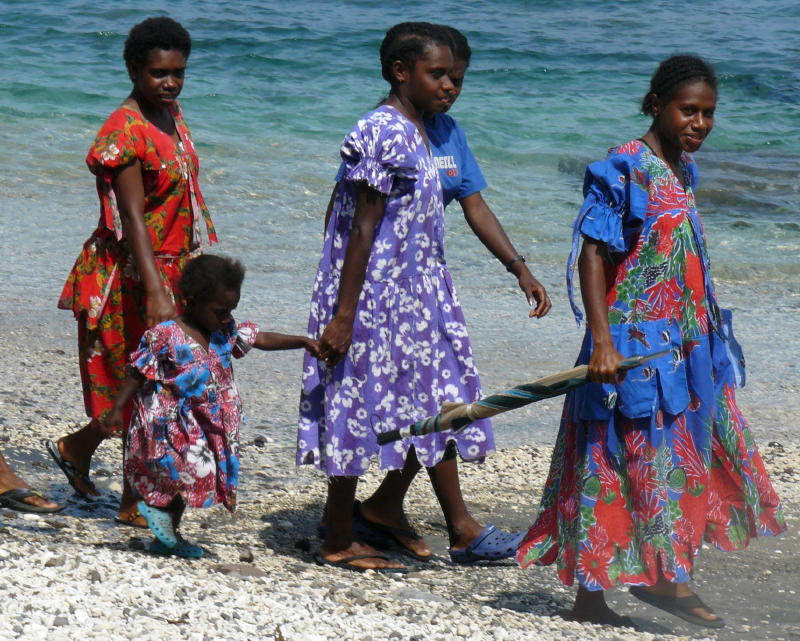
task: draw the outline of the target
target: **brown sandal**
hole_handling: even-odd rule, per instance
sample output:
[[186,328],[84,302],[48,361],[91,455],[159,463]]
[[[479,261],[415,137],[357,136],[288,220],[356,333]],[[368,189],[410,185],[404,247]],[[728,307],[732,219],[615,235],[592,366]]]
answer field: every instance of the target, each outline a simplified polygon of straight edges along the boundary
[[114,520],[117,524],[137,528],[144,529],[148,529],[147,523],[143,524],[139,524],[134,521],[139,518],[145,518],[141,514],[137,508],[132,511],[125,517],[115,517]]

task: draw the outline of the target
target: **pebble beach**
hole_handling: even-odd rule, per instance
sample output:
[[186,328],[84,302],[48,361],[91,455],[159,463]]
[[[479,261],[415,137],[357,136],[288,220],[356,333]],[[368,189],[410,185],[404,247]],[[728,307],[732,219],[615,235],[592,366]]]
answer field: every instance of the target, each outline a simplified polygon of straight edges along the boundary
[[[636,601],[620,588],[607,594],[614,610],[631,616],[641,632],[567,622],[561,616],[571,605],[575,589],[562,586],[551,567],[522,570],[512,561],[472,567],[453,566],[448,560],[445,523],[426,478],[416,479],[406,506],[413,522],[434,548],[435,559],[423,564],[392,554],[410,565],[408,575],[361,573],[316,566],[311,555],[320,544],[315,531],[324,499],[324,479],[310,468],[295,468],[291,438],[296,402],[296,354],[240,360],[237,374],[250,420],[243,433],[240,505],[234,517],[221,508],[188,511],[181,531],[207,549],[206,557],[195,562],[147,554],[148,532],[114,523],[121,485],[119,441],[105,441],[94,458],[93,475],[103,496],[91,503],[73,494],[40,442],[70,431],[84,421],[70,321],[64,318],[63,332],[44,329],[34,344],[24,344],[21,331],[10,330],[0,349],[0,444],[10,463],[33,485],[68,507],[60,514],[40,516],[0,509],[0,594],[4,595],[0,621],[0,639],[38,639],[221,640],[320,641],[324,640],[397,641],[472,640],[479,641],[575,639],[598,641],[695,639],[796,641],[800,636],[797,511],[800,500],[800,448],[787,429],[792,401],[780,406],[747,402],[768,383],[754,379],[752,370],[763,367],[758,357],[751,368],[752,383],[741,393],[743,409],[774,425],[772,436],[754,429],[773,481],[784,502],[790,529],[779,537],[756,540],[742,553],[724,553],[705,547],[697,564],[695,588],[729,624],[720,632],[693,627]],[[511,530],[525,528],[531,521],[548,467],[551,442],[542,440],[518,446],[503,446],[483,464],[461,464],[463,492],[477,518]],[[358,489],[365,497],[381,478],[374,467]],[[776,398],[797,394],[796,381],[781,388],[773,378]],[[554,403],[533,421],[554,421],[559,403]],[[503,418],[496,419],[496,430],[502,444]],[[9,314],[1,314],[4,330],[12,324]]]
[[[40,516],[0,508],[0,640],[251,641],[676,641],[800,641],[800,440],[796,431],[800,405],[800,249],[797,102],[797,0],[727,0],[691,13],[691,28],[669,0],[558,3],[488,2],[323,3],[314,1],[241,0],[231,12],[212,0],[118,2],[113,9],[83,0],[32,3],[0,2],[0,141],[0,427],[0,450],[23,479],[66,507],[62,513]],[[195,42],[182,102],[202,159],[201,184],[222,240],[214,251],[240,257],[249,269],[236,319],[258,321],[266,330],[304,332],[325,211],[343,134],[385,93],[376,50],[387,27],[402,20],[446,20],[466,32],[475,51],[463,94],[452,113],[462,123],[487,180],[486,198],[554,301],[548,318],[531,322],[516,284],[474,237],[455,206],[447,210],[447,259],[462,301],[485,394],[572,367],[581,338],[565,299],[564,268],[585,167],[611,146],[641,135],[648,125],[637,107],[657,60],[677,51],[695,51],[718,66],[722,97],[717,128],[698,158],[702,178],[698,199],[707,234],[720,302],[733,310],[737,335],[748,359],[748,384],[737,395],[784,506],[789,528],[781,536],[756,540],[743,552],[725,553],[705,547],[697,563],[694,588],[728,624],[720,631],[697,628],[639,602],[621,588],[607,594],[612,609],[633,619],[640,631],[566,622],[576,589],[561,585],[552,566],[522,571],[513,561],[464,568],[449,563],[444,519],[424,474],[414,482],[406,507],[412,522],[436,554],[428,564],[408,561],[408,574],[359,573],[315,565],[313,557],[326,487],[320,473],[293,465],[301,360],[299,352],[251,355],[234,365],[249,422],[242,429],[239,507],[234,517],[220,507],[186,512],[181,533],[206,548],[204,559],[190,561],[148,554],[149,532],[114,523],[122,485],[120,442],[107,440],[95,455],[91,473],[102,495],[91,503],[75,495],[41,444],[85,424],[72,317],[54,306],[73,260],[97,218],[96,188],[83,160],[94,133],[131,88],[120,56],[126,32],[140,19],[165,12],[186,25]],[[484,464],[461,464],[463,494],[477,519],[510,531],[527,528],[535,516],[562,405],[555,398],[510,413],[495,420],[498,449]],[[375,466],[359,485],[358,498],[366,497],[381,477]]]

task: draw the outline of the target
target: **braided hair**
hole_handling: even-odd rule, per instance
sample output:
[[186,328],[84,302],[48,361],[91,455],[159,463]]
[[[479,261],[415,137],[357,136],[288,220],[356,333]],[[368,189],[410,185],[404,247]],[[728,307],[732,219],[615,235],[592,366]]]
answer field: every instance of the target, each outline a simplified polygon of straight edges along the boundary
[[394,87],[395,81],[392,75],[391,67],[394,62],[398,60],[402,61],[407,67],[412,68],[418,60],[424,58],[427,47],[433,45],[442,45],[454,50],[454,44],[451,36],[444,27],[426,22],[404,22],[396,25],[388,30],[380,46],[380,53],[381,69],[383,78]]
[[191,39],[189,34],[181,24],[167,17],[150,17],[139,23],[132,28],[125,42],[123,57],[128,69],[141,69],[147,62],[149,52],[155,49],[168,50],[177,50],[188,60],[191,50]]
[[661,62],[651,79],[649,92],[642,99],[641,110],[645,115],[654,116],[652,100],[653,95],[657,96],[661,104],[668,102],[682,85],[686,83],[701,80],[705,82],[716,91],[717,87],[717,79],[712,66],[704,60],[693,55],[680,54],[671,57]]
[[469,67],[472,51],[467,39],[463,33],[454,27],[447,25],[443,25],[443,27],[451,37],[453,44],[452,50],[454,59],[465,62],[467,67]]

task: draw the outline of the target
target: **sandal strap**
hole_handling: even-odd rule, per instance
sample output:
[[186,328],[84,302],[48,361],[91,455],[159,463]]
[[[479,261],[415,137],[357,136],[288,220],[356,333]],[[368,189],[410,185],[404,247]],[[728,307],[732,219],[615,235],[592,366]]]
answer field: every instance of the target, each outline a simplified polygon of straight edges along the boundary
[[392,561],[388,556],[378,553],[373,553],[371,554],[366,554],[354,555],[340,559],[335,563],[351,563],[354,561],[368,559],[378,559],[388,561]]
[[683,610],[687,610],[695,608],[701,608],[707,610],[709,613],[714,614],[713,610],[703,602],[697,594],[693,594],[685,597],[675,597],[674,600],[675,604]]

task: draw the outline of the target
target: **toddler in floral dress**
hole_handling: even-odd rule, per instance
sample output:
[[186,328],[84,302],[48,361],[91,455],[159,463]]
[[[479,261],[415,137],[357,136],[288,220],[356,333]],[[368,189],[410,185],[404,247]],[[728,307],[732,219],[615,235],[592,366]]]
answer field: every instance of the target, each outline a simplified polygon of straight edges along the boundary
[[188,264],[180,280],[179,289],[185,304],[184,313],[177,319],[161,323],[146,331],[137,350],[131,356],[128,376],[103,426],[109,433],[122,424],[124,407],[135,394],[134,409],[125,446],[125,475],[141,498],[138,507],[156,537],[150,545],[150,552],[196,558],[203,556],[203,549],[184,540],[176,531],[185,507],[209,507],[220,502],[232,512],[235,508],[239,466],[238,449],[241,404],[233,376],[232,358],[241,358],[253,347],[265,350],[304,348],[317,354],[317,342],[306,337],[259,331],[258,326],[251,322],[236,323],[230,314],[238,303],[245,269],[238,261],[225,257],[204,254]]

